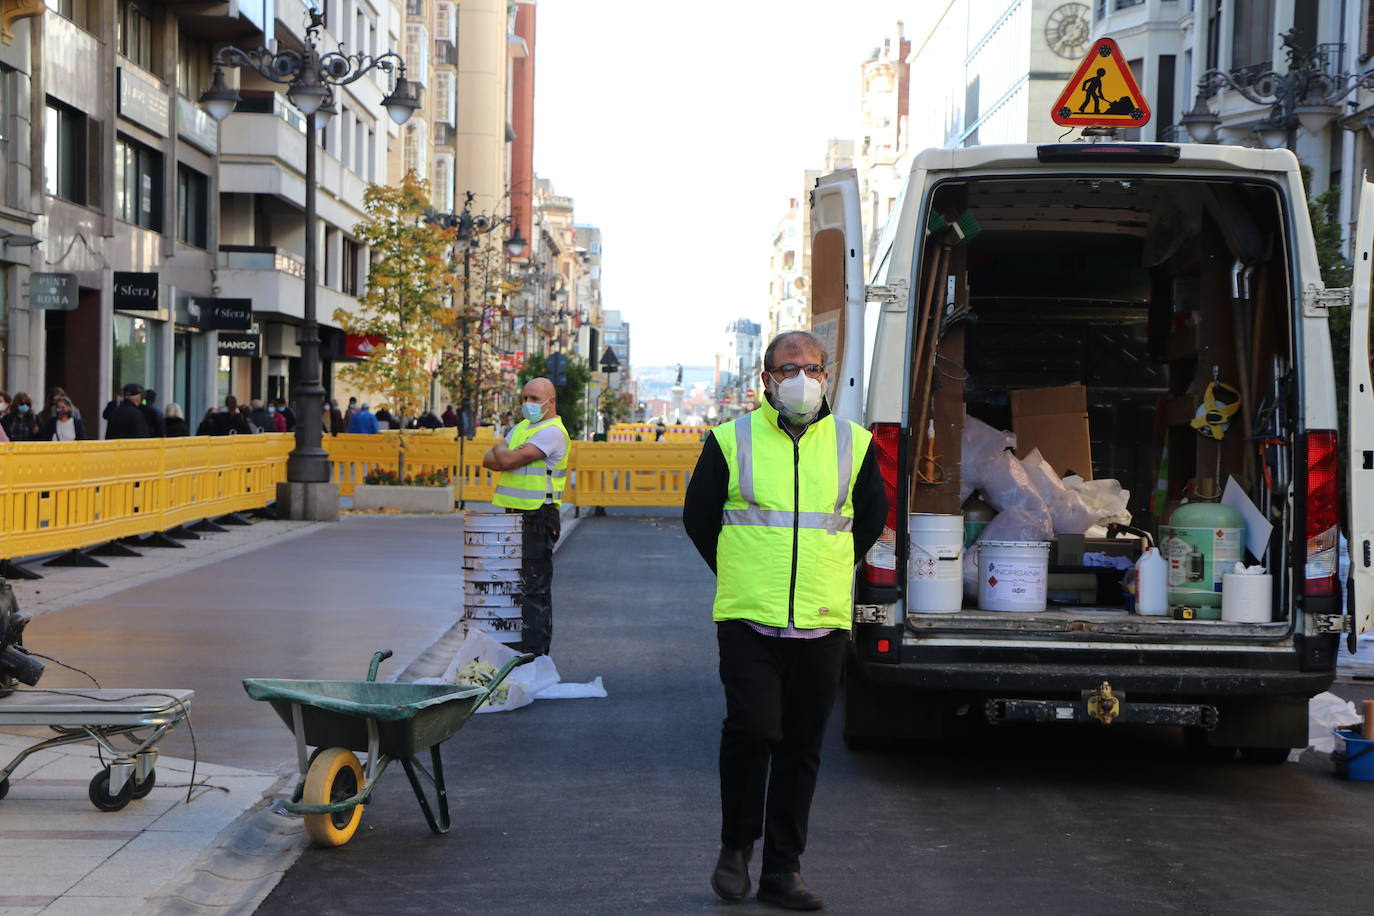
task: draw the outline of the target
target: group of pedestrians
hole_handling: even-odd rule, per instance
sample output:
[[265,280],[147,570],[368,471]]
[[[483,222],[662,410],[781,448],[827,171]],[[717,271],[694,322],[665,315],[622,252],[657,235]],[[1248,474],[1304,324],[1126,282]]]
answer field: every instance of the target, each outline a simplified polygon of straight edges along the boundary
[[56,386],[50,393],[47,406],[40,411],[26,392],[18,392],[12,397],[6,391],[0,391],[0,441],[71,441],[87,438],[80,414],[62,388]]
[[234,395],[227,395],[222,406],[209,408],[197,427],[196,435],[220,436],[233,435],[245,435],[268,432],[295,432],[296,415],[283,398],[265,400],[254,398],[242,405]]

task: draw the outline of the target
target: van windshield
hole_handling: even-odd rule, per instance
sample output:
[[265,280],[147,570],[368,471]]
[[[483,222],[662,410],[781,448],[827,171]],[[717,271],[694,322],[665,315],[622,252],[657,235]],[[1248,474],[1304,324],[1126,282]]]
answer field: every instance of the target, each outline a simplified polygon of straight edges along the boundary
[[[1292,479],[1287,442],[1294,418],[1286,416],[1293,361],[1293,300],[1284,209],[1276,187],[1261,182],[1137,177],[1017,178],[949,180],[935,189],[920,277],[944,274],[953,282],[922,284],[917,295],[937,300],[922,302],[911,332],[937,342],[937,355],[912,371],[913,431],[962,413],[997,430],[1016,430],[1018,458],[1037,452],[1059,478],[1072,473],[1089,480],[1115,480],[1128,495],[1122,517],[1157,541],[1169,538],[1168,519],[1182,502],[1216,497],[1231,479],[1281,532],[1284,490]],[[948,485],[949,470],[921,460],[925,443],[915,441],[917,476],[910,507],[917,512],[957,512],[972,494]],[[1067,604],[1120,605],[1115,585],[1096,597],[1092,580],[1068,588]],[[1277,533],[1270,545],[1249,545],[1256,556],[1270,550],[1267,565],[1277,569],[1285,550]],[[1001,541],[1040,540],[1029,530]],[[1286,615],[1275,602],[1274,621]]]

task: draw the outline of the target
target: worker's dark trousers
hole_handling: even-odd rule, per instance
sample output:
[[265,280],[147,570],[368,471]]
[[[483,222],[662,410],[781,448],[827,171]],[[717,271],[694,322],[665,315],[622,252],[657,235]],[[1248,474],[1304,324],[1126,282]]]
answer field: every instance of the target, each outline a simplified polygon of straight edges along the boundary
[[721,679],[725,689],[726,715],[722,729],[720,760],[723,847],[742,849],[763,835],[762,874],[798,871],[806,843],[809,813],[818,773],[823,734],[837,692],[848,636],[843,630],[811,640],[760,635],[742,620],[717,623]]
[[560,517],[558,508],[549,503],[537,509],[523,512],[522,559],[522,589],[523,647],[525,651],[543,655],[548,654],[551,642],[552,626],[551,586],[553,571],[553,549],[560,532]]

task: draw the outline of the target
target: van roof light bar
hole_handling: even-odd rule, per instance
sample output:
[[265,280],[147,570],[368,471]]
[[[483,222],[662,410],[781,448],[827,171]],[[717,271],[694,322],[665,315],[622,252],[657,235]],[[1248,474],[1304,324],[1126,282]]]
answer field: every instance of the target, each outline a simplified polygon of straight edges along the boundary
[[1042,163],[1126,162],[1149,163],[1174,163],[1180,158],[1180,147],[1170,144],[1105,143],[1079,144],[1075,143],[1044,144],[1037,147],[1037,158]]

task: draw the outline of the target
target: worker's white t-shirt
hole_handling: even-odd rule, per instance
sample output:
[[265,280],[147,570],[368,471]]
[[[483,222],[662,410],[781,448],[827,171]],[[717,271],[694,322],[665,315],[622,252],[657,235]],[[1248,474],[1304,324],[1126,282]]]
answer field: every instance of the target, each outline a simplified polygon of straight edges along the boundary
[[[526,444],[532,444],[545,455],[544,463],[546,468],[554,469],[567,451],[567,439],[560,428],[554,425],[549,425],[536,431],[531,437],[526,440]],[[505,444],[509,447],[510,439],[508,434],[505,438]]]

